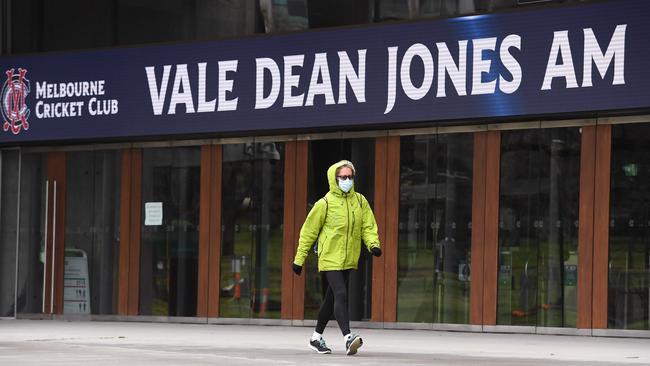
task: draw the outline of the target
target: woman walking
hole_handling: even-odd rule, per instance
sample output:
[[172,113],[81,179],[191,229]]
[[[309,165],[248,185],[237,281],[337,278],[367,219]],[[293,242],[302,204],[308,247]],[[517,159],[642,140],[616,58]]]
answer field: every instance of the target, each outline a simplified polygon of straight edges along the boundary
[[356,270],[360,253],[362,240],[373,256],[382,256],[375,217],[366,198],[354,190],[355,169],[351,161],[343,160],[332,165],[327,172],[329,191],[324,197],[317,201],[309,213],[301,229],[298,248],[293,264],[293,271],[300,276],[306,258],[313,243],[317,241],[318,269],[327,288],[324,299],[319,311],[316,328],[309,342],[309,347],[319,353],[331,353],[322,336],[329,319],[334,314],[343,335],[347,355],[354,355],[363,343],[361,337],[350,332],[348,308],[348,283],[351,270]]

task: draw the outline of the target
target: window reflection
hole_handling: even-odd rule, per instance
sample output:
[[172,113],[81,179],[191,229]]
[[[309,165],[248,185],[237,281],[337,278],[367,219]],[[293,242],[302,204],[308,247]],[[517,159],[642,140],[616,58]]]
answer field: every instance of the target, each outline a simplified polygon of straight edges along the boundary
[[521,130],[501,133],[501,158],[499,224],[498,306],[497,324],[560,327],[575,327],[576,310],[578,217],[580,157],[580,128]]
[[222,245],[220,291],[220,316],[235,318],[280,318],[282,253],[284,196],[284,143],[246,143],[239,144],[223,145],[222,192]]
[[307,0],[259,0],[260,10],[263,18],[266,33],[303,30],[309,28],[309,23],[307,11]]
[[[356,171],[355,182],[355,191],[364,195],[372,207],[374,202],[375,139],[367,138],[363,139],[347,139],[311,141],[309,147],[308,188],[308,211],[314,205],[316,201],[325,195],[329,189],[326,172],[331,165],[343,159],[350,160],[354,165]],[[372,274],[372,257],[362,241],[357,271],[351,271],[348,289],[348,303],[350,320],[356,321],[369,319],[371,315],[371,306],[372,290],[371,286]],[[321,278],[318,272],[318,263],[316,253],[312,252],[308,255],[305,265],[306,270],[305,297],[305,319],[316,319],[324,293]]]
[[401,138],[401,157],[398,260],[398,281],[397,320],[405,322],[468,323],[469,310],[472,190],[473,134],[451,134],[449,135],[410,136]]
[[608,327],[613,328],[646,330],[650,329],[649,319],[650,305],[650,149],[646,138],[650,133],[650,124],[612,126],[612,142],[609,257]]
[[[197,305],[198,253],[198,240],[200,176],[200,147],[189,147],[187,148],[161,148],[143,150],[142,201],[142,230],[140,264],[140,315],[181,316],[195,316]],[[147,208],[147,203],[159,204],[159,208],[151,207]]]
[[120,193],[121,155],[118,150],[110,151],[68,152],[66,159],[66,205],[65,234],[65,254],[64,307],[64,314],[117,314],[117,296],[118,282]]

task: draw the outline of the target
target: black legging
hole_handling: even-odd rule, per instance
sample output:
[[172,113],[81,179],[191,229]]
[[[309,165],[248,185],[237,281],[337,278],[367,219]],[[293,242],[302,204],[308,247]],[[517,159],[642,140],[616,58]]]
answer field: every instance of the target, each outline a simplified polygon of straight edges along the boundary
[[322,334],[333,313],[344,336],[350,333],[348,307],[348,301],[347,292],[350,270],[344,270],[342,271],[321,271],[323,283],[327,282],[327,289],[325,293],[324,300],[319,311],[316,332]]

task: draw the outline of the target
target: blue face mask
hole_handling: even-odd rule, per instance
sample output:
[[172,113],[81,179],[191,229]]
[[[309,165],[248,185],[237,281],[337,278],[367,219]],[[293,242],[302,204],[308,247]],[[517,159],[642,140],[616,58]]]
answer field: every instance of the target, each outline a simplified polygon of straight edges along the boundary
[[352,178],[348,179],[344,179],[346,180],[338,179],[338,185],[341,190],[346,193],[348,193],[353,186],[353,179]]

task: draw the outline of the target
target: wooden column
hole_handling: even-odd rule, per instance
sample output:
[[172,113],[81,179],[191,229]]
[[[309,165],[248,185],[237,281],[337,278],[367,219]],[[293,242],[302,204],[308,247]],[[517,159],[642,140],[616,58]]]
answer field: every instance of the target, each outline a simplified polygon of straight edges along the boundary
[[[293,224],[294,236],[293,246],[296,247],[300,229],[307,215],[307,182],[308,160],[308,141],[297,141],[296,146],[295,195],[293,202],[294,206],[294,220]],[[301,276],[293,276],[293,288],[292,319],[300,320],[304,319],[304,306],[305,286],[306,268],[303,268],[303,272]]]
[[[374,214],[377,222],[380,244],[385,247],[386,239],[386,189],[387,181],[388,137],[377,137],[375,144],[375,161]],[[376,322],[384,322],[384,304],[385,270],[384,272],[386,255],[382,255],[381,257],[373,259],[372,285],[372,294],[371,321]]]
[[130,220],[129,255],[128,300],[127,315],[138,315],[139,311],[139,286],[140,264],[141,221],[142,161],[142,149],[133,149],[131,152],[131,163],[130,210]]
[[295,254],[297,244],[297,240],[295,236],[295,224],[294,220],[295,212],[295,208],[294,201],[296,196],[295,192],[296,188],[296,169],[297,141],[290,141],[285,143],[284,189],[284,205],[283,228],[282,271],[281,306],[281,319],[293,319],[293,281],[294,274],[292,270],[292,265]]
[[483,324],[483,295],[485,227],[486,214],[485,211],[486,189],[487,136],[488,132],[478,132],[474,134],[473,171],[472,209],[471,254],[471,271],[470,306],[470,324],[480,325]]
[[596,148],[596,126],[582,126],[581,141],[580,178],[579,199],[579,223],[578,246],[578,273],[577,296],[577,313],[576,328],[592,328],[592,295],[593,273],[594,217]]
[[400,136],[389,136],[387,140],[386,181],[386,214],[385,242],[382,243],[384,255],[384,301],[383,322],[393,322],[397,321],[397,282],[398,250],[398,231],[399,209],[400,167]]
[[608,310],[608,305],[607,301],[608,293],[609,225],[610,193],[611,147],[612,125],[598,125],[596,129],[595,184],[594,219],[593,277],[592,314],[592,329],[606,329],[608,324],[607,314]]
[[129,277],[130,260],[131,216],[131,165],[132,149],[124,149],[122,153],[120,192],[120,231],[119,236],[120,240],[119,249],[118,289],[117,315],[128,315]]
[[485,215],[485,237],[483,245],[483,253],[484,257],[483,264],[483,325],[495,325],[497,316],[497,285],[498,263],[498,243],[499,221],[499,201],[500,167],[500,131],[488,131],[486,140],[487,146],[486,146]]
[[[54,252],[52,264],[54,267],[54,279],[53,283],[54,289],[54,295],[53,302],[50,296],[52,289],[46,285],[46,309],[50,304],[54,305],[50,308],[51,313],[56,314],[63,314],[64,261],[65,253],[65,222],[66,190],[66,152],[50,152],[47,157],[47,176],[50,181],[50,194],[51,196],[49,209],[51,213],[48,225],[52,225],[49,231],[51,238],[51,244],[50,253]],[[50,284],[52,271],[46,274],[46,284]]]

